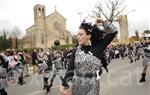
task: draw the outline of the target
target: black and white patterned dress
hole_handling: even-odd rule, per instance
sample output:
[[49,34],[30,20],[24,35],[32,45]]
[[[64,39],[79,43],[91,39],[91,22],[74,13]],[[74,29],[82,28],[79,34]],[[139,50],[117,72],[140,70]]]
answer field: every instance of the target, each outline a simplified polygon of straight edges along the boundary
[[[4,89],[8,86],[7,81],[7,75],[8,65],[8,61],[6,57],[6,56],[0,54],[0,56],[4,59],[3,63],[1,59],[0,60],[1,61],[0,66],[0,90],[3,89]],[[1,95],[1,91],[0,93]]]
[[[98,78],[99,77],[96,77],[96,76],[91,78],[87,77],[84,77],[84,75],[89,74],[97,74],[97,76],[99,75],[99,72],[98,74],[101,65],[101,61],[97,58],[91,53],[90,52],[86,53],[83,51],[82,51],[80,46],[78,46],[76,51],[75,64],[75,68],[76,66],[75,70],[74,75],[75,73],[73,80],[72,91],[72,95],[100,95],[99,91],[100,89],[100,82]],[[82,76],[78,76],[78,73],[82,74]]]
[[144,48],[144,55],[143,64],[142,62],[143,66],[148,65],[150,66],[150,42],[147,46],[147,47]]

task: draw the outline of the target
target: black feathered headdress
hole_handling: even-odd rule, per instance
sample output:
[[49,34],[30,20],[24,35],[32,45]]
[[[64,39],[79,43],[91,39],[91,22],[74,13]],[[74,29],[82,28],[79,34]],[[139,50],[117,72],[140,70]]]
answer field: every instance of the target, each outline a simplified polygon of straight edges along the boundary
[[82,29],[84,29],[85,30],[87,34],[91,34],[91,40],[92,42],[96,42],[102,39],[104,32],[104,31],[98,28],[96,24],[92,25],[92,22],[88,22],[84,19],[81,24],[79,28]]
[[91,34],[93,27],[91,22],[86,22],[86,20],[84,19],[81,24],[80,27],[81,28],[83,28],[86,32],[90,32]]

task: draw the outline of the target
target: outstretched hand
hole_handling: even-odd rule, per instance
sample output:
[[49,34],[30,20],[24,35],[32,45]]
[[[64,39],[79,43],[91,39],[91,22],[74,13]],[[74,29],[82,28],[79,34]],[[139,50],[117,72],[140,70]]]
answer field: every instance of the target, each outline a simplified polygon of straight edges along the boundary
[[65,89],[65,87],[64,86],[60,86],[60,91],[62,95],[72,95],[69,93],[69,89]]

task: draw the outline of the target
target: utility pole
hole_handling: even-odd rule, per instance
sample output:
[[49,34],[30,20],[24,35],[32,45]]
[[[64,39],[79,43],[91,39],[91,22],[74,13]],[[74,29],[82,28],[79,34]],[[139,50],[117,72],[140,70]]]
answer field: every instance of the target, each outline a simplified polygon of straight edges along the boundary
[[81,24],[82,16],[83,12],[78,12],[78,14],[80,17],[80,22]]

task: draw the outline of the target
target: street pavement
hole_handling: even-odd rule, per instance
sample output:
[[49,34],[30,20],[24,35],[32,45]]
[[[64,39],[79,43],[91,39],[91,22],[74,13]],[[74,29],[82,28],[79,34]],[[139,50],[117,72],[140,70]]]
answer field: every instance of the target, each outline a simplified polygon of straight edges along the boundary
[[[101,89],[100,91],[101,95],[150,95],[150,70],[149,70],[147,75],[146,78],[147,81],[144,83],[139,83],[139,80],[141,76],[142,68],[142,60],[139,60],[135,62],[131,63],[129,63],[129,59],[127,58],[123,59],[113,59],[109,65],[108,67],[109,71],[109,73],[106,73],[104,69],[103,71],[104,71],[102,75],[100,80],[101,84],[100,83]],[[42,74],[38,75],[40,74],[32,75],[32,72],[30,67],[30,72],[31,76],[25,78],[26,83],[22,86],[21,86],[17,84],[13,84],[9,83],[9,85],[7,89],[8,95],[45,95],[45,92],[41,89],[43,89],[43,81]],[[54,84],[51,90],[51,95],[61,95],[59,91],[59,87],[61,83],[59,77],[56,77]],[[64,75],[66,70],[63,70],[62,73]]]

